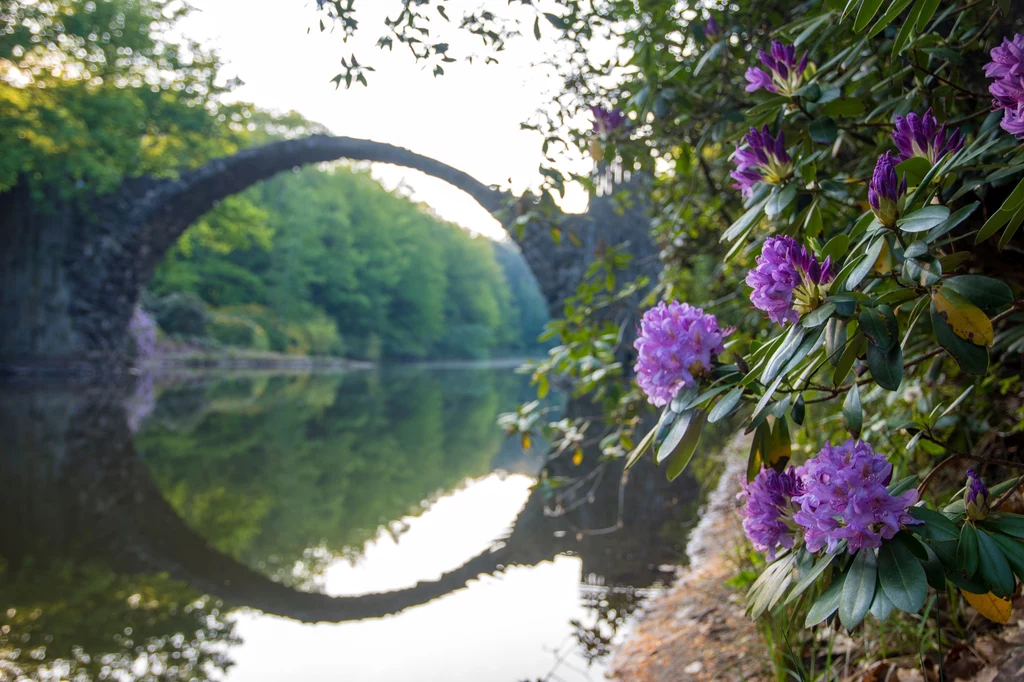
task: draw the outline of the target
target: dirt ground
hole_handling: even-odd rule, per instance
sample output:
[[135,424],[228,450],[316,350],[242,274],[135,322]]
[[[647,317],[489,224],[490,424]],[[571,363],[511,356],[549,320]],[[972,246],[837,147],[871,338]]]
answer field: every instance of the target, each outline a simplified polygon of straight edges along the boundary
[[[699,682],[728,681],[765,682],[773,679],[767,652],[752,620],[745,615],[743,593],[724,584],[736,573],[736,557],[747,548],[736,499],[750,441],[737,437],[726,450],[726,470],[702,514],[687,549],[691,564],[681,570],[677,583],[650,604],[633,631],[612,658],[610,677],[625,682]],[[943,678],[934,670],[909,669],[890,662],[878,663],[868,670],[859,670],[841,682],[1000,682],[1024,681],[1024,620],[1017,620],[1004,628],[976,637],[970,646],[964,645],[946,653]],[[1015,599],[1014,620],[1024,617],[1024,598]]]
[[730,680],[769,680],[769,665],[762,641],[753,623],[744,613],[743,594],[724,584],[735,572],[735,554],[745,541],[736,502],[741,474],[749,445],[745,438],[736,438],[726,450],[726,468],[703,513],[687,547],[691,565],[682,570],[679,578],[672,588],[652,603],[613,659],[611,667],[613,678],[627,682],[678,682]]

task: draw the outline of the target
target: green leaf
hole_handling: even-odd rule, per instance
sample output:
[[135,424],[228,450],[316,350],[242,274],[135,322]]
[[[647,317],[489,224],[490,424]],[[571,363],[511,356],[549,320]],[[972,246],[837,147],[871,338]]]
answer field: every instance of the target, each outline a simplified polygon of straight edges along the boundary
[[771,432],[770,426],[766,423],[763,423],[757,427],[751,440],[751,445],[748,456],[747,471],[747,482],[752,481],[762,469],[764,461],[766,449],[769,443]]
[[866,109],[863,99],[854,98],[843,98],[834,100],[820,106],[820,110],[822,114],[832,117],[853,117],[858,116],[864,113]]
[[736,387],[720,399],[711,410],[708,416],[708,421],[712,423],[717,422],[731,413],[737,405],[742,397],[743,391],[743,387]]
[[995,234],[1001,226],[1007,223],[1024,204],[1024,179],[1022,179],[996,212],[992,214],[984,224],[976,237],[975,243],[981,243]]
[[776,390],[784,377],[780,375],[775,380],[766,390],[756,405],[754,411],[751,422],[746,431],[748,433],[754,428],[759,427],[769,414],[771,408],[770,401]]
[[976,201],[962,208],[955,212],[946,220],[931,230],[925,238],[928,243],[932,243],[949,232],[956,227],[974,212],[981,203]]
[[799,395],[795,401],[791,412],[791,416],[793,420],[797,425],[802,426],[804,422],[806,409],[805,401],[802,395]]
[[869,610],[874,597],[878,574],[878,563],[873,549],[863,548],[856,554],[847,573],[839,603],[839,615],[841,623],[850,631],[861,623]]
[[941,278],[943,269],[940,261],[934,258],[928,258],[918,259],[909,257],[904,261],[902,274],[905,281],[910,282],[919,287],[927,287],[938,283]]
[[839,263],[848,251],[851,241],[848,235],[840,234],[829,240],[822,249],[820,254],[822,259],[830,258],[832,263]]
[[908,177],[908,183],[912,186],[916,185],[925,177],[932,166],[928,160],[922,157],[916,156],[899,163],[896,167],[895,171],[898,178],[906,174]]
[[928,545],[923,545],[927,554],[927,559],[921,563],[926,575],[928,585],[937,590],[944,590],[946,587],[946,574],[942,563],[935,551]]
[[846,577],[846,573],[833,577],[832,582],[822,593],[812,605],[805,619],[805,627],[810,628],[822,622],[831,616],[838,609],[843,591],[843,585]]
[[847,428],[854,438],[858,438],[862,429],[863,421],[863,416],[859,388],[855,383],[848,392],[843,404],[843,413],[847,423]]
[[911,258],[917,258],[928,253],[928,244],[922,240],[918,240],[909,244],[904,251],[904,258],[910,259]]
[[625,468],[628,469],[634,465],[642,456],[649,446],[655,435],[656,428],[652,428],[644,437],[640,442],[630,453],[627,457]]
[[875,345],[881,350],[886,351],[892,348],[899,340],[899,327],[894,313],[891,307],[883,304],[873,308],[866,308],[862,310],[858,318],[861,332],[868,338],[869,342]]
[[910,3],[913,0],[896,0],[892,2],[887,10],[871,28],[867,35],[868,38],[873,38],[886,28]]
[[854,31],[859,33],[865,29],[874,17],[882,3],[882,0],[863,0],[860,7],[854,22]]
[[838,555],[838,552],[831,554],[827,554],[820,558],[811,570],[797,582],[788,596],[784,604],[788,604],[792,602],[809,588],[821,575],[828,567]]
[[833,382],[835,386],[839,386],[844,382],[852,367],[857,357],[860,353],[865,344],[864,334],[858,332],[849,343],[841,356],[839,361],[833,374]]
[[1001,252],[1009,243],[1018,230],[1022,223],[1024,223],[1024,206],[1022,206],[1011,218],[999,240],[998,248]]
[[810,138],[814,142],[821,144],[830,144],[834,142],[838,135],[838,128],[834,119],[828,116],[822,116],[812,121],[809,127]]
[[897,224],[904,232],[913,233],[928,231],[943,223],[950,218],[950,211],[948,207],[935,205],[929,205],[912,212],[898,220]]
[[977,275],[962,275],[948,278],[943,282],[943,286],[960,294],[976,306],[986,312],[996,312],[1013,302],[1013,296],[1009,286],[999,280]]
[[[1024,539],[1024,516],[1006,513],[992,514],[987,521],[988,524],[993,526],[1003,533],[1019,539]],[[990,490],[990,495],[994,494]]]
[[874,598],[869,611],[879,622],[884,622],[892,612],[894,606],[885,593],[884,589],[877,589],[875,593]]
[[876,383],[885,390],[896,391],[899,387],[903,377],[903,359],[901,346],[897,344],[888,350],[883,350],[872,343],[868,343],[866,357],[867,364]]
[[971,577],[977,572],[980,557],[978,539],[977,533],[974,527],[969,523],[965,523],[961,530],[956,557],[958,567],[965,572],[966,576]]
[[785,416],[776,419],[764,444],[763,461],[764,465],[780,472],[784,470],[792,454],[791,438]]
[[780,345],[778,349],[770,358],[761,376],[761,382],[767,384],[775,379],[787,362],[797,349],[806,334],[806,330],[799,325],[793,325],[790,329],[784,342]]
[[847,339],[847,322],[841,319],[831,318],[826,325],[825,332],[825,351],[831,365],[835,366],[839,363],[841,355],[840,350]]
[[960,532],[948,517],[936,511],[918,506],[909,508],[910,515],[925,523],[909,527],[911,530],[926,538],[938,541],[958,539]]
[[688,429],[693,415],[693,411],[688,411],[680,414],[671,427],[664,439],[658,446],[655,459],[656,464],[660,466],[662,462],[666,460],[679,445],[682,441]]
[[694,454],[706,420],[706,413],[701,410],[697,410],[690,421],[689,427],[678,447],[673,451],[669,457],[666,470],[666,475],[669,481],[675,480],[687,467]]
[[996,595],[1004,597],[1010,596],[1013,592],[1015,584],[1014,577],[1009,564],[1000,547],[990,535],[983,530],[978,530],[976,534],[978,542],[979,562],[982,577]]
[[805,328],[814,328],[819,326],[831,317],[836,310],[836,304],[829,302],[820,306],[806,315],[801,320],[801,326]]
[[927,597],[928,584],[924,569],[905,546],[894,542],[885,542],[879,550],[879,561],[878,570],[880,586],[894,606],[907,613],[918,613],[923,606]]
[[720,240],[726,242],[734,240],[756,221],[760,216],[763,208],[769,199],[766,197],[752,206],[724,232]]
[[921,7],[916,24],[916,30],[921,33],[925,31],[928,23],[932,18],[940,3],[940,0],[918,0],[917,4]]
[[1024,544],[1017,539],[996,533],[991,536],[992,539],[1003,553],[1004,557],[1010,566],[1013,572],[1024,582]]
[[884,236],[878,236],[871,242],[866,251],[866,256],[850,273],[844,284],[844,288],[848,291],[852,291],[864,278],[873,268],[879,257],[886,242]]
[[774,218],[781,214],[792,202],[796,196],[796,188],[793,184],[789,184],[770,195],[764,207],[765,213],[769,218]]
[[930,317],[937,342],[942,346],[957,363],[962,371],[968,374],[981,376],[987,374],[989,362],[989,357],[987,348],[973,344],[959,337],[939,314],[933,302],[930,308]]

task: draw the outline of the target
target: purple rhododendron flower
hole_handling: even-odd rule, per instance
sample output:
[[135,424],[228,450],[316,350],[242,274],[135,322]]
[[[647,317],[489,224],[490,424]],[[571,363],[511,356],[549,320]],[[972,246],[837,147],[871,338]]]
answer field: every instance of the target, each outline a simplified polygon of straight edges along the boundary
[[891,152],[887,152],[882,156],[878,158],[868,190],[868,200],[874,214],[882,225],[890,228],[894,226],[899,216],[899,204],[901,197],[907,192],[907,186],[905,173],[901,181],[897,178],[896,169],[898,162],[895,156]]
[[986,518],[990,510],[989,505],[989,491],[980,478],[972,468],[968,468],[966,472],[968,480],[965,496],[965,506],[968,518],[975,520],[982,520]]
[[721,37],[722,32],[720,27],[712,15],[704,25],[703,30],[704,36],[710,40],[716,40]]
[[746,195],[752,194],[754,185],[761,180],[777,185],[793,173],[793,164],[785,146],[784,135],[781,130],[777,138],[772,137],[766,124],[760,131],[752,127],[745,137],[748,147],[736,149],[731,158],[737,165],[736,169],[729,174],[737,181],[732,187],[740,190]]
[[1001,45],[991,50],[991,60],[984,68],[986,75],[995,80],[988,88],[994,99],[993,104],[996,108],[1002,108],[1004,112],[1001,127],[1015,136],[1024,137],[1024,35],[1016,34],[1012,39],[1004,38]]
[[589,107],[594,117],[593,132],[600,134],[607,134],[616,130],[624,126],[626,121],[624,113],[617,107],[609,110],[597,105]]
[[797,322],[800,316],[817,307],[826,292],[821,289],[821,285],[826,285],[834,278],[829,257],[822,264],[793,238],[788,236],[767,238],[761,253],[756,260],[756,267],[748,272],[745,282],[754,289],[749,297],[756,308],[767,313],[772,321],[780,325]]
[[947,153],[954,153],[963,147],[963,136],[958,130],[947,136],[945,124],[939,125],[937,119],[929,108],[922,117],[912,112],[905,117],[895,116],[895,129],[892,138],[899,151],[899,160],[903,161],[918,156],[925,158],[933,165]]
[[711,370],[713,359],[724,350],[723,338],[728,334],[719,328],[716,317],[690,305],[673,301],[668,304],[661,302],[643,315],[639,335],[634,345],[638,352],[638,360],[634,368],[639,385],[653,405],[660,407],[669,403],[683,387],[692,385]]
[[765,553],[768,561],[773,561],[778,548],[792,548],[794,544],[793,529],[789,523],[796,508],[792,499],[803,491],[794,469],[790,468],[781,473],[773,469],[762,469],[752,481],[743,485],[742,493],[746,499],[746,504],[741,513],[744,517],[743,528],[756,550]]
[[883,539],[890,539],[905,525],[920,523],[906,512],[918,499],[918,490],[912,489],[897,496],[890,495],[886,487],[891,481],[892,465],[863,441],[851,439],[841,445],[833,446],[829,443],[813,458],[797,469],[803,491],[792,500],[801,507],[794,515],[794,520],[804,528],[804,537],[808,551],[815,552],[823,548],[830,553],[835,551],[839,542],[845,538],[851,554],[862,548],[878,548]]
[[792,97],[802,85],[802,77],[807,65],[808,57],[806,51],[798,64],[796,60],[796,49],[794,45],[787,45],[779,41],[772,41],[771,52],[767,53],[762,50],[758,52],[759,59],[769,71],[756,67],[750,67],[744,75],[749,84],[744,88],[750,93],[760,89]]

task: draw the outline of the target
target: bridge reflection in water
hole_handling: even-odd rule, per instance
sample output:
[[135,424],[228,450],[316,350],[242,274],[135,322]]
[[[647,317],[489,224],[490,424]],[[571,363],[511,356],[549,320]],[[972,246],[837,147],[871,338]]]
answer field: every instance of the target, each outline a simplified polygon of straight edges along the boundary
[[[621,464],[603,463],[590,451],[579,468],[560,459],[548,465],[548,476],[577,480],[554,491],[531,487],[543,460],[503,440],[494,418],[529,395],[524,378],[507,370],[404,370],[328,376],[256,377],[194,381],[161,388],[159,402],[141,405],[112,388],[16,387],[0,395],[0,677],[182,680],[215,678],[244,679],[538,679],[557,667],[557,679],[596,679],[612,640],[647,592],[664,584],[678,561],[698,504],[698,485],[689,477],[668,485],[660,471],[637,466],[620,489]],[[151,410],[138,434],[128,427]]]

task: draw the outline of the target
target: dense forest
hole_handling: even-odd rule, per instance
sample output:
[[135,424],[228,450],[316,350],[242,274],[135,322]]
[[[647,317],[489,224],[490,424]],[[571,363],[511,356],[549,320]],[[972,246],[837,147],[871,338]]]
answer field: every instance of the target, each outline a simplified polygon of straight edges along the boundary
[[281,176],[225,201],[181,237],[157,272],[145,301],[166,333],[196,341],[290,353],[346,356],[371,359],[445,357],[480,358],[532,350],[547,318],[545,303],[529,271],[514,247],[470,234],[433,216],[428,209],[380,186],[368,173],[339,166],[327,169],[310,168]]

